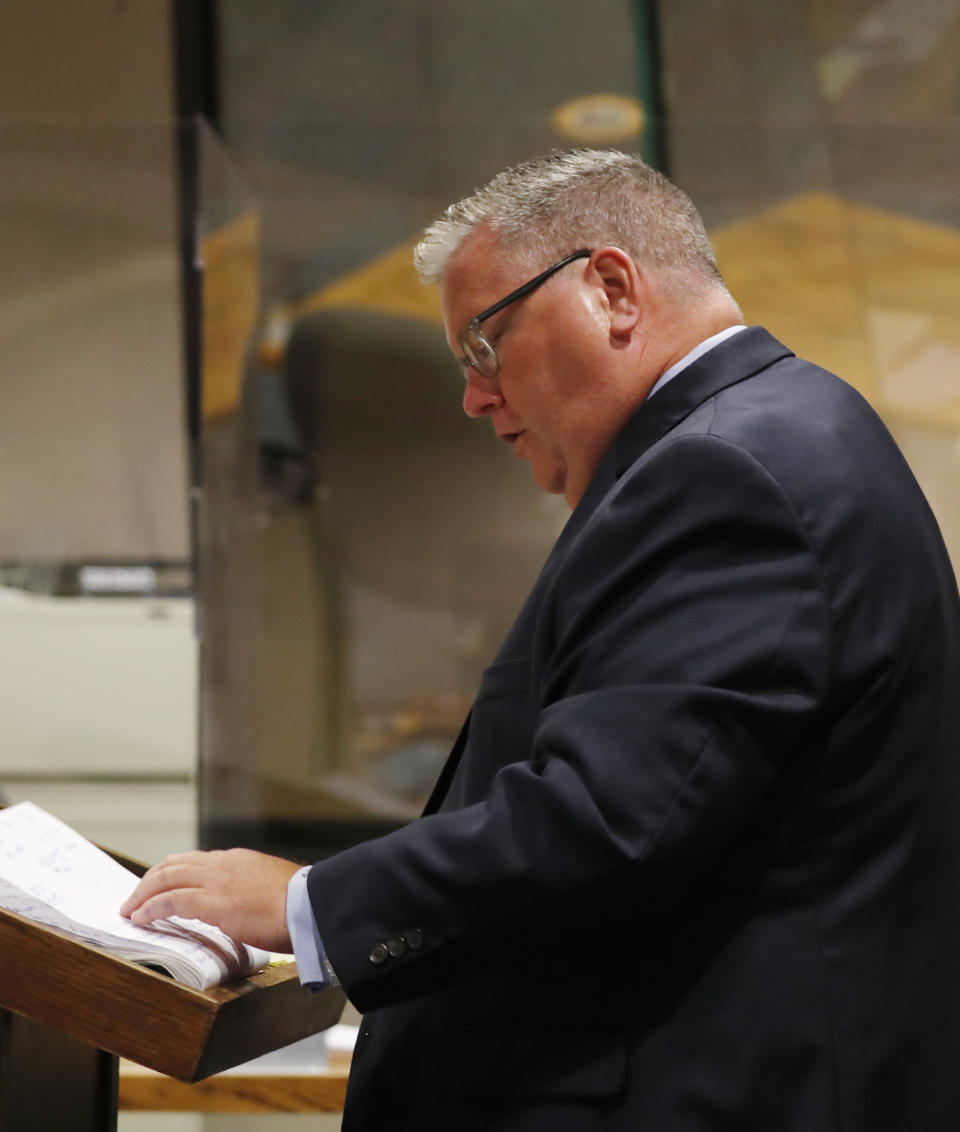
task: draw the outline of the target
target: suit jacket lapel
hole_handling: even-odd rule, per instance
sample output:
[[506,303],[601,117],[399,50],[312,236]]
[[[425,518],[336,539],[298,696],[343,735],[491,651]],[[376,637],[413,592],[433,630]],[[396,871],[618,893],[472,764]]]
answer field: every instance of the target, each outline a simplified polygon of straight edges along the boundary
[[640,407],[615,440],[615,474],[617,478],[648,449],[704,402],[724,389],[754,375],[779,360],[792,356],[792,352],[761,327],[751,327],[726,339],[687,367]]

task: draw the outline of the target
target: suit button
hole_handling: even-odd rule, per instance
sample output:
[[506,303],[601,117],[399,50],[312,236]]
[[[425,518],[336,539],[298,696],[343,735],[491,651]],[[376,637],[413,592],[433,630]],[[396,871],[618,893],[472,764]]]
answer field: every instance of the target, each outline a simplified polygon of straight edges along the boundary
[[377,943],[372,948],[368,956],[369,961],[373,964],[378,965],[384,963],[388,956],[387,947],[382,943]]
[[423,946],[424,940],[422,931],[415,929],[406,933],[404,937],[406,943],[411,950],[418,950]]
[[407,942],[403,939],[389,939],[386,944],[386,949],[389,955],[394,958],[402,956],[407,951]]

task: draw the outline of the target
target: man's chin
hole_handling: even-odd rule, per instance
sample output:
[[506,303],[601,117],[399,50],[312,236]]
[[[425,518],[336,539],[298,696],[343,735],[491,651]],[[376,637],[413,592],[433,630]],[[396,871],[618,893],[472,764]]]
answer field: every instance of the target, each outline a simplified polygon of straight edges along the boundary
[[531,461],[531,471],[536,486],[545,492],[552,494],[563,494],[566,486],[566,467],[558,462],[551,462],[550,466],[545,466],[535,461]]

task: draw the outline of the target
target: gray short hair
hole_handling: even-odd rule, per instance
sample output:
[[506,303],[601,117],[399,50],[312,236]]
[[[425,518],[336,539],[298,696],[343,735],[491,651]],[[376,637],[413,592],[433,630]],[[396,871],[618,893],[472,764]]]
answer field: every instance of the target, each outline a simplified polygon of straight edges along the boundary
[[485,226],[535,271],[576,250],[610,244],[620,247],[640,264],[653,265],[700,286],[693,289],[724,287],[700,214],[688,196],[664,176],[634,155],[614,150],[581,149],[554,153],[510,167],[462,200],[450,206],[425,232],[414,253],[415,266],[423,283],[438,283],[452,254],[473,231]]

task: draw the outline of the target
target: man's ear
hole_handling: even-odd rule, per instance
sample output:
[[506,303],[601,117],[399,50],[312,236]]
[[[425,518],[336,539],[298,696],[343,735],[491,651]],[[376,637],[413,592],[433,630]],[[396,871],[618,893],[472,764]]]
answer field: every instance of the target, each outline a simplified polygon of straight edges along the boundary
[[641,321],[645,307],[644,294],[647,282],[629,255],[617,247],[605,245],[592,253],[589,266],[595,271],[603,290],[604,300],[610,322],[611,336],[618,339],[629,338],[634,329]]

